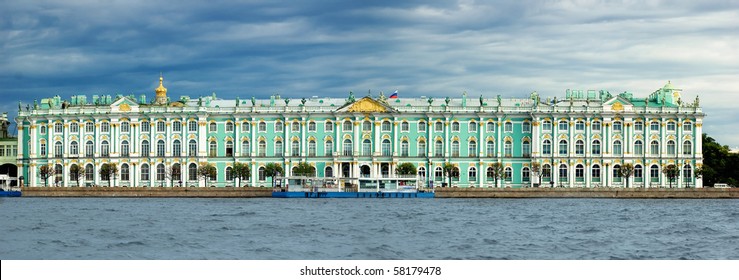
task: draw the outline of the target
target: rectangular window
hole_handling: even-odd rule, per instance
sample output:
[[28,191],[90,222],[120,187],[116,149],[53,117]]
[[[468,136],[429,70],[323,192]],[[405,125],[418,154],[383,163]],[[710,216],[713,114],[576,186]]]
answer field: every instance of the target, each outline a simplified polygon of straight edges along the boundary
[[326,122],[324,126],[324,130],[327,132],[332,132],[333,130],[333,123],[331,122]]
[[600,132],[601,128],[601,122],[599,121],[593,121],[592,124],[592,131],[595,132]]
[[522,132],[525,133],[531,133],[531,123],[529,122],[524,122],[522,126]]
[[427,155],[426,148],[426,143],[424,142],[419,142],[418,145],[418,156],[423,157],[425,157]]
[[333,156],[333,143],[331,141],[327,141],[324,146],[325,156]]
[[188,129],[190,132],[194,132],[197,131],[197,122],[193,120],[192,120],[188,122]]
[[651,132],[655,133],[659,132],[659,122],[655,121],[652,121],[650,124],[650,128]]
[[125,122],[121,123],[121,132],[124,133],[128,133],[130,130],[130,126],[128,122]]
[[157,124],[157,132],[165,132],[165,125],[164,121],[158,121]]
[[282,132],[283,130],[283,126],[282,122],[276,122],[275,125],[275,132]]
[[77,123],[72,123],[70,129],[71,133],[78,133],[79,131],[79,124]]
[[438,120],[435,124],[435,131],[438,132],[442,132],[443,130],[443,123],[439,121]]
[[173,131],[176,132],[181,132],[182,128],[181,122],[179,121],[174,121],[173,124]]
[[468,132],[473,132],[471,133],[477,132],[477,124],[475,122],[471,122],[469,125],[468,130]]
[[110,124],[107,122],[103,122],[101,125],[101,132],[104,133],[109,133],[110,128]]
[[403,123],[402,121],[401,127],[401,131],[404,132],[408,132],[409,130],[409,123],[404,121]]
[[424,122],[419,122],[418,127],[418,131],[421,132],[426,132],[426,123]]
[[315,122],[310,121],[312,122],[309,123],[308,130],[310,132],[315,132],[316,130],[316,126]]
[[149,132],[150,130],[150,123],[146,121],[142,121],[144,122],[141,122],[141,131],[144,132]]
[[513,124],[510,122],[506,122],[504,126],[504,132],[512,132],[513,130]]
[[250,130],[250,125],[249,121],[243,121],[241,124],[241,132],[249,132]]

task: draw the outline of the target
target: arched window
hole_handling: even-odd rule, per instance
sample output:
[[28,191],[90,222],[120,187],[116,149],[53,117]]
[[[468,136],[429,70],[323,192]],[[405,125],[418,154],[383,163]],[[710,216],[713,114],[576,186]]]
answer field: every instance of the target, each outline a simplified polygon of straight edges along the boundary
[[194,132],[197,131],[197,122],[193,120],[192,120],[188,122],[188,129],[190,132]]
[[293,140],[291,146],[291,156],[300,156],[300,142],[296,140]]
[[369,139],[364,139],[362,143],[362,155],[367,156],[371,156],[372,147],[371,142]]
[[638,121],[634,122],[634,128],[635,132],[642,132],[644,127],[644,125],[642,121]]
[[267,156],[266,155],[266,142],[262,140],[258,142],[258,156],[263,157]]
[[634,151],[635,155],[642,155],[644,150],[643,149],[643,142],[640,140],[636,140],[634,146]]
[[599,182],[600,180],[601,174],[601,170],[599,165],[595,164],[596,165],[593,165],[591,172],[591,176],[593,180],[594,181]]
[[384,121],[382,122],[382,126],[381,128],[383,132],[387,132],[391,131],[391,123],[388,121]]
[[510,167],[505,167],[504,171],[505,181],[509,182],[512,181],[512,168]]
[[559,155],[562,156],[567,155],[568,151],[568,145],[566,140],[560,140],[559,143]]
[[325,122],[324,127],[324,131],[327,132],[333,132],[333,127],[334,127],[332,122],[329,120]]
[[391,156],[392,154],[392,152],[390,140],[386,139],[385,138],[382,142],[381,146],[382,150],[382,155],[385,156]]
[[328,177],[333,177],[333,168],[331,166],[327,166],[325,169],[325,173],[324,173],[325,175],[323,176]]
[[86,148],[85,146],[86,152],[85,150],[86,157],[93,157],[94,151],[94,145],[92,141],[87,141],[86,144]]
[[683,132],[689,133],[692,132],[692,123],[689,121],[685,121],[683,124]]
[[372,125],[373,124],[369,121],[365,120],[363,123],[362,128],[363,131],[371,131]]
[[560,132],[564,132],[568,130],[569,129],[569,125],[567,121],[563,120],[559,122],[558,129]]
[[441,167],[439,166],[437,166],[434,171],[435,180],[441,180],[441,179],[443,175],[443,171]]
[[457,121],[453,121],[455,122],[452,122],[452,132],[459,132],[460,130],[460,126],[458,122]]
[[599,140],[593,140],[592,144],[591,151],[593,155],[600,155],[601,153],[601,144]]
[[493,122],[487,122],[486,125],[486,132],[494,132],[495,130],[495,123]]
[[545,155],[549,155],[551,154],[552,144],[551,146],[551,141],[547,139],[543,141],[542,152]]
[[542,177],[546,177],[547,178],[551,177],[552,173],[551,166],[548,164],[544,164],[542,167]]
[[275,131],[276,132],[282,132],[284,127],[282,122],[280,121],[276,121],[274,125]]
[[62,141],[59,141],[55,143],[55,157],[59,158],[63,157],[63,146],[61,142]]
[[352,141],[349,139],[345,139],[343,143],[343,155],[346,156],[352,156],[353,154],[353,150]]
[[211,141],[209,144],[209,157],[216,157],[217,155],[217,143],[215,141]]
[[283,142],[278,140],[278,141],[275,142],[274,152],[275,156],[283,156]]
[[640,165],[635,165],[634,168],[634,172],[633,177],[634,177],[636,181],[640,182],[642,180],[643,176],[643,167]]
[[575,176],[576,180],[581,181],[585,180],[584,179],[584,166],[581,164],[577,164],[575,168]]
[[522,181],[527,182],[531,181],[530,180],[530,171],[529,167],[524,167],[522,170]]
[[658,165],[655,164],[650,167],[650,178],[651,182],[659,182],[659,169]]
[[477,171],[475,167],[470,167],[468,171],[468,177],[470,181],[476,181],[477,179]]
[[250,143],[248,140],[244,140],[243,142],[242,140],[241,151],[241,155],[244,156],[249,156],[250,154]]
[[233,171],[232,167],[228,166],[230,167],[226,167],[225,173],[226,181],[232,181],[234,180]]
[[123,140],[121,143],[121,156],[126,157],[130,156],[129,155],[129,143],[127,140]]
[[474,140],[470,140],[468,144],[468,156],[471,157],[476,157],[477,155],[477,146],[475,141]]
[[104,157],[108,157],[109,155],[109,145],[108,141],[102,141],[101,146],[101,156]]
[[409,157],[409,145],[408,141],[404,140],[401,143],[401,156],[407,157],[408,155]]
[[258,124],[258,131],[261,132],[266,132],[266,123],[264,121],[260,121]]
[[229,157],[233,157],[234,153],[234,149],[233,142],[231,141],[227,141],[226,144],[225,148],[226,156]]
[[584,155],[584,141],[582,140],[577,140],[575,146],[575,151],[576,155]]
[[692,145],[691,141],[687,140],[683,142],[683,153],[684,155],[688,155],[692,154]]
[[315,140],[310,140],[308,144],[308,156],[314,157],[315,155],[316,157],[316,144]]
[[348,121],[344,121],[343,126],[343,131],[348,132],[352,131],[352,122],[347,120]]
[[561,181],[566,181],[568,176],[568,169],[566,165],[565,164],[561,164],[559,167],[559,177]]
[[667,124],[667,131],[669,131],[674,132],[676,129],[676,123],[673,121],[669,121]]
[[292,124],[291,130],[294,132],[299,132],[300,130],[300,123],[296,121],[295,120]]
[[452,143],[451,147],[452,153],[452,157],[459,157],[459,141],[454,140]]
[[618,121],[614,121],[613,124],[613,128],[614,132],[621,132],[622,130],[622,122]]
[[620,182],[621,180],[621,166],[617,164],[613,166],[612,170],[612,174],[615,182]]
[[524,121],[522,125],[522,132],[525,133],[530,133],[531,131],[531,123],[527,121]]
[[531,153],[531,145],[529,141],[527,140],[523,140],[522,143],[522,151],[523,157],[529,157]]
[[324,148],[325,156],[332,156],[333,154],[333,144],[331,140],[327,140],[324,145]]
[[506,140],[504,143],[504,149],[505,157],[512,157],[513,145],[511,141],[510,140]]
[[435,156],[438,157],[442,157],[443,155],[443,143],[439,140],[438,139],[435,143],[434,152]]
[[173,141],[173,145],[172,149],[173,153],[173,156],[177,157],[181,156],[181,144],[180,140],[177,140],[177,139]]
[[650,129],[652,133],[656,133],[659,132],[659,122],[657,121],[652,121],[650,124]]
[[683,177],[684,181],[690,181],[692,178],[692,168],[690,165],[686,164],[683,168]]
[[493,180],[495,176],[495,172],[493,167],[489,166],[486,170],[486,176],[487,180]]
[[165,144],[163,140],[158,140],[157,143],[157,157],[164,157],[165,155]]
[[591,126],[591,130],[594,132],[600,132],[601,128],[601,122],[599,121],[593,121]]
[[216,122],[210,122],[209,125],[209,132],[213,133],[217,132],[217,126]]
[[76,141],[72,141],[70,144],[70,151],[71,155],[75,156],[79,154],[79,150],[78,143]]
[[149,165],[147,164],[142,164],[141,167],[141,180],[144,181],[149,181],[150,179],[150,172]]
[[265,167],[261,166],[258,169],[258,180],[260,181],[264,181],[266,180]]
[[93,181],[95,173],[94,172],[94,168],[92,164],[87,164],[85,167],[85,180],[88,181]]
[[513,126],[512,122],[508,121],[506,123],[505,121],[504,128],[504,132],[512,132],[513,130]]
[[426,176],[426,171],[425,167],[421,166],[418,169],[418,176],[421,178],[425,178]]
[[172,165],[172,169],[170,170],[172,174],[171,174],[173,182],[175,182],[180,183],[178,182],[182,180],[181,173],[182,173],[181,169],[181,165],[178,163],[176,163]]
[[653,140],[650,145],[650,154],[654,155],[658,155],[659,153],[659,145],[658,141],[654,140]]
[[124,181],[129,181],[130,179],[130,174],[129,165],[124,163],[124,164],[121,165],[121,180]]
[[426,142],[422,140],[418,142],[418,152],[417,156],[421,157],[425,157],[427,154],[427,149]]
[[143,140],[141,146],[141,155],[144,157],[148,157],[150,154],[150,148],[149,141],[147,140]]
[[63,180],[63,168],[61,164],[56,164],[53,171],[54,173],[54,179],[55,183],[61,184],[61,183]]
[[401,130],[402,132],[406,132],[409,131],[409,123],[407,121],[403,121],[401,124]]
[[615,140],[613,143],[613,154],[616,155],[621,155],[622,153],[622,145],[620,140]]
[[470,121],[469,125],[468,126],[468,132],[477,132],[477,123],[474,121]]
[[234,124],[232,122],[228,121],[227,123],[226,121],[226,127],[225,125],[226,132],[233,132],[234,130]]
[[196,181],[197,179],[197,166],[195,163],[191,163],[188,167],[188,180],[192,181]]
[[439,132],[443,131],[443,123],[441,121],[437,121],[435,124],[435,131]]
[[542,124],[542,129],[545,131],[551,131],[552,129],[552,122],[548,120],[544,120]]
[[584,121],[580,120],[577,120],[575,124],[575,129],[578,131],[582,131],[586,128],[585,127]]
[[157,165],[156,170],[156,180],[159,181],[164,181],[165,179],[165,168],[164,164],[161,164],[161,163]]
[[250,130],[250,126],[251,126],[249,121],[246,120],[241,123],[241,132],[249,132]]
[[426,129],[427,123],[423,121],[420,121],[418,124],[418,132],[426,132]]
[[675,141],[671,140],[670,139],[667,143],[667,151],[668,155],[675,155],[676,153],[676,146]]
[[193,156],[197,156],[197,143],[195,140],[191,139],[188,144],[188,156],[195,157]]
[[488,141],[486,144],[486,153],[487,157],[494,157],[495,155],[495,146],[494,141]]

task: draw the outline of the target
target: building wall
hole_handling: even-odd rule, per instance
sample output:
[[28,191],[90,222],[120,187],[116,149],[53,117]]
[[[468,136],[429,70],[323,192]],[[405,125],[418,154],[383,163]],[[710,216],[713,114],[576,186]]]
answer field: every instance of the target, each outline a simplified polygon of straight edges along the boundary
[[[536,185],[565,187],[630,186],[658,187],[670,184],[662,171],[669,163],[689,168],[691,173],[702,164],[701,144],[702,114],[698,106],[689,107],[666,104],[655,107],[648,102],[641,106],[633,104],[634,100],[617,97],[571,99],[567,102],[540,102],[537,95],[527,100],[497,100],[497,106],[489,105],[482,98],[476,103],[463,98],[434,103],[429,99],[408,99],[393,102],[380,98],[312,100],[308,103],[279,106],[274,99],[244,102],[207,97],[183,102],[180,107],[140,104],[123,96],[110,104],[70,106],[63,109],[37,107],[19,113],[18,163],[31,186],[44,185],[38,175],[39,165],[61,166],[60,179],[50,178],[49,184],[56,183],[61,186],[77,186],[67,173],[71,165],[90,166],[95,173],[90,180],[80,180],[82,185],[108,185],[99,174],[100,165],[107,162],[116,163],[119,169],[129,168],[127,181],[120,173],[112,184],[122,186],[164,186],[179,185],[179,180],[170,181],[157,169],[161,165],[166,169],[175,164],[181,165],[183,186],[205,186],[203,179],[190,180],[189,167],[209,163],[217,168],[218,177],[207,185],[232,186],[236,182],[227,179],[227,170],[237,162],[248,163],[252,171],[251,179],[243,183],[250,186],[271,186],[271,180],[260,175],[260,168],[274,162],[281,164],[289,177],[291,167],[305,161],[316,167],[317,176],[328,176],[327,167],[335,177],[392,176],[398,163],[410,162],[418,166],[424,185],[441,186],[448,178],[436,175],[445,163],[452,163],[460,172],[452,181],[452,187],[527,187]],[[626,163],[641,167],[641,177],[631,177],[628,181],[613,174],[613,169]],[[497,182],[486,174],[489,164],[499,162],[510,176]],[[700,178],[682,176],[672,186],[702,186]],[[543,174],[541,181],[531,169],[534,164],[553,168],[551,175]],[[189,154],[189,144],[193,140],[197,152]],[[600,141],[600,154],[594,150],[593,141]],[[669,140],[675,142],[674,152],[666,146]],[[651,141],[658,143],[657,151],[652,154]],[[142,153],[144,142],[149,144],[149,153]],[[641,153],[636,150],[636,141],[642,141]],[[545,148],[546,140],[552,145],[548,154]],[[93,148],[91,154],[86,154],[88,142]],[[128,155],[123,153],[124,143],[128,143]],[[369,174],[362,173],[363,166],[369,166]],[[594,176],[593,169],[600,169],[600,177]],[[180,143],[179,154],[174,151],[176,142]],[[249,151],[241,149],[244,142],[248,143]],[[621,152],[617,152],[617,141],[621,142]],[[425,152],[418,149],[423,142],[426,147]],[[656,174],[649,174],[652,166],[656,167]],[[74,142],[78,152],[73,153]]]

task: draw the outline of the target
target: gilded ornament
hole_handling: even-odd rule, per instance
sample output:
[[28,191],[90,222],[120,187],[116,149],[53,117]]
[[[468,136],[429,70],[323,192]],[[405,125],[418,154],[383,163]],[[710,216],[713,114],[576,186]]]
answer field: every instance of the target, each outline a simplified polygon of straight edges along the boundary
[[124,103],[119,106],[119,110],[125,112],[131,111],[131,109],[130,105],[129,105],[125,103]]

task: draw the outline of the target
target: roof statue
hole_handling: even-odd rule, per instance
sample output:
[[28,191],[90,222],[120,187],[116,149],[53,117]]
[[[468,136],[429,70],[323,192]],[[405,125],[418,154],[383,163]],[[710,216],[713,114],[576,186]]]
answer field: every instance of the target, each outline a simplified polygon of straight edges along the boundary
[[255,106],[256,100],[254,96],[251,97],[251,102],[252,106]]
[[284,101],[286,106],[288,106],[290,101],[290,98],[285,98]]
[[448,106],[451,100],[449,97],[446,97],[445,100],[446,105]]
[[198,106],[202,106],[203,102],[202,97],[199,97],[198,101],[197,105],[198,103]]
[[350,91],[348,101],[347,99],[347,103],[352,103],[356,101],[356,100],[352,91]]
[[307,101],[305,98],[302,98],[301,101],[302,105],[304,106]]
[[483,106],[483,102],[484,104],[483,100],[484,100],[482,95],[480,95],[479,100],[480,106]]
[[387,103],[387,99],[382,91],[381,90],[378,98],[379,100],[380,101],[384,103]]
[[429,105],[430,106],[431,106],[433,102],[433,98],[429,97],[427,101]]
[[239,107],[240,103],[240,98],[237,96],[235,100],[236,101],[235,104],[236,102],[236,107]]
[[497,95],[497,106],[501,106],[501,95]]

